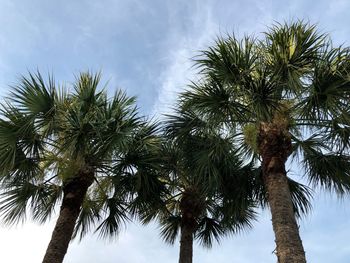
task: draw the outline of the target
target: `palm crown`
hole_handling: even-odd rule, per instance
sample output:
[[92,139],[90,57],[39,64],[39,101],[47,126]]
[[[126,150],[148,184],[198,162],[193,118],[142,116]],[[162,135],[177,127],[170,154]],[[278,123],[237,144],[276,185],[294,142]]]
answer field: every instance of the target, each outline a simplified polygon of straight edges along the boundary
[[[240,41],[233,36],[223,39],[218,39],[215,46],[203,52],[195,61],[200,70],[202,78],[200,82],[191,84],[189,91],[184,93],[182,97],[185,107],[189,107],[205,115],[224,129],[237,132],[237,137],[241,136],[242,142],[241,148],[245,153],[258,154],[257,145],[257,131],[261,122],[284,122],[291,134],[293,145],[293,157],[302,157],[302,163],[311,182],[319,183],[328,188],[334,188],[339,193],[349,190],[349,177],[344,168],[348,165],[348,157],[344,151],[348,150],[349,138],[349,109],[348,100],[350,92],[350,50],[346,48],[333,48],[326,36],[318,33],[313,26],[299,22],[288,25],[274,25],[266,34],[263,40],[252,39],[247,37]],[[324,160],[319,163],[315,160]]]

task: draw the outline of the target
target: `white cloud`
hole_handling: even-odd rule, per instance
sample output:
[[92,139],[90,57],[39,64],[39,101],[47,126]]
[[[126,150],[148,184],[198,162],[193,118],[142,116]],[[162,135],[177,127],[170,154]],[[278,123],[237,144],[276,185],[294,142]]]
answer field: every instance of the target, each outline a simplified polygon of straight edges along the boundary
[[52,231],[53,229],[54,223],[53,220],[50,224],[42,225],[42,226],[32,223],[28,222],[24,225],[15,227],[8,228],[2,227],[0,229],[0,244],[1,250],[0,261],[4,263],[18,263],[23,262],[32,263],[41,262],[51,236]]
[[[176,100],[178,92],[182,91],[190,81],[195,79],[195,71],[191,58],[198,54],[198,51],[206,47],[214,38],[217,34],[218,25],[213,20],[211,7],[207,1],[196,1],[196,5],[191,15],[191,24],[186,24],[186,30],[177,31],[173,28],[169,29],[176,32],[170,32],[169,37],[169,42],[170,44],[166,51],[166,56],[162,59],[166,61],[166,67],[159,77],[160,88],[158,92],[158,96],[153,109],[153,113],[157,115],[167,113],[175,106],[174,103]],[[179,17],[174,17],[172,23],[175,26]]]

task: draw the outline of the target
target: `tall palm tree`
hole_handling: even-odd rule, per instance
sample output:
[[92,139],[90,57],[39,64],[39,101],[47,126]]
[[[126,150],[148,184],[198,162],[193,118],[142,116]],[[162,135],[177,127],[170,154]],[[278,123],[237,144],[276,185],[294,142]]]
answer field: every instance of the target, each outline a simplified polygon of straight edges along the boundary
[[[127,219],[126,206],[129,199],[150,195],[151,191],[157,192],[161,187],[155,172],[159,146],[155,126],[147,124],[144,119],[138,116],[135,104],[135,98],[126,96],[123,92],[119,91],[109,99],[105,90],[98,91],[100,76],[87,73],[80,74],[73,86],[73,91],[67,93],[64,88],[58,89],[51,77],[47,83],[39,73],[23,77],[19,85],[13,88],[11,95],[2,106],[0,122],[0,155],[1,181],[3,189],[1,205],[1,211],[7,223],[15,223],[24,218],[29,208],[33,217],[43,223],[51,215],[57,203],[61,202],[60,212],[47,249],[43,262],[48,263],[62,262],[65,255],[76,223],[82,234],[88,231],[90,222],[94,221],[91,215],[101,216],[101,210],[106,211],[99,227],[103,233],[116,231],[119,224],[111,228],[109,222],[120,222]],[[101,197],[108,184],[110,191],[105,192],[99,203],[90,201],[97,196]],[[115,198],[122,201],[114,202]]]
[[274,229],[278,262],[283,263],[295,263],[306,262],[305,253],[299,233],[291,196],[291,187],[288,183],[286,164],[288,158],[300,168],[299,174],[304,174],[311,184],[342,194],[350,191],[349,148],[350,121],[349,106],[350,84],[350,48],[334,47],[326,34],[319,34],[315,26],[300,21],[292,23],[274,24],[259,40],[248,36],[240,40],[233,36],[218,39],[215,45],[203,51],[195,60],[200,72],[201,79],[191,85],[188,91],[182,94],[183,107],[191,109],[204,116],[223,131],[236,133],[236,145],[240,146],[242,154],[247,154],[261,168],[264,190],[267,194]]

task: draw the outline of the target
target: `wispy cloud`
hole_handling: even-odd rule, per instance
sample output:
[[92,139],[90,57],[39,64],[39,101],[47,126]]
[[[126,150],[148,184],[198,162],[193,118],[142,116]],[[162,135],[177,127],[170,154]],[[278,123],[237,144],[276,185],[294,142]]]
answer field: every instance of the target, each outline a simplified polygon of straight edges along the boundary
[[194,80],[196,71],[193,67],[193,62],[190,60],[196,55],[198,55],[198,51],[206,47],[214,38],[218,32],[218,25],[214,21],[211,7],[208,3],[208,1],[197,1],[191,8],[191,12],[190,23],[186,25],[186,30],[178,30],[176,24],[179,17],[173,17],[170,29],[174,31],[169,33],[169,45],[163,58],[165,62],[166,66],[159,77],[160,88],[158,92],[158,96],[153,108],[153,113],[157,115],[167,113],[174,107],[178,93],[184,89],[190,80]]

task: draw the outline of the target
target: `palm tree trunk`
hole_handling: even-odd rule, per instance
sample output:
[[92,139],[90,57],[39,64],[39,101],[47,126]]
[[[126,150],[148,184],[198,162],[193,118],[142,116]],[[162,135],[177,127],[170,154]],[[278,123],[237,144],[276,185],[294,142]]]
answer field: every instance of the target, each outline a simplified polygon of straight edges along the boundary
[[180,250],[179,263],[192,263],[193,253],[193,227],[189,225],[184,224],[181,228]]
[[300,236],[298,227],[295,216],[285,168],[285,163],[291,152],[291,138],[286,126],[283,122],[281,123],[274,122],[272,123],[261,123],[258,141],[260,153],[262,157],[262,167],[265,185],[268,195],[268,199],[272,216],[273,229],[275,234],[275,240],[277,247],[277,257],[279,263],[306,263],[305,254]]
[[277,249],[276,250],[279,263],[306,263],[305,254],[300,236],[293,209],[290,192],[286,175],[282,173],[272,173],[266,176],[265,182],[268,193],[268,199],[271,211],[272,217],[273,229],[275,233]]
[[65,185],[63,190],[64,194],[59,216],[52,234],[51,240],[46,251],[46,253],[42,262],[45,263],[62,263],[68,248],[70,240],[71,240],[76,221],[79,215],[81,207],[87,191],[89,187],[93,182],[94,177],[92,173],[80,173],[79,176],[75,177],[71,180]]
[[182,194],[180,205],[181,215],[182,218],[181,227],[180,250],[179,263],[192,263],[193,253],[193,236],[195,231],[197,227],[197,222],[196,218],[202,213],[204,204],[203,200],[201,196],[197,191],[196,187],[187,187]]

